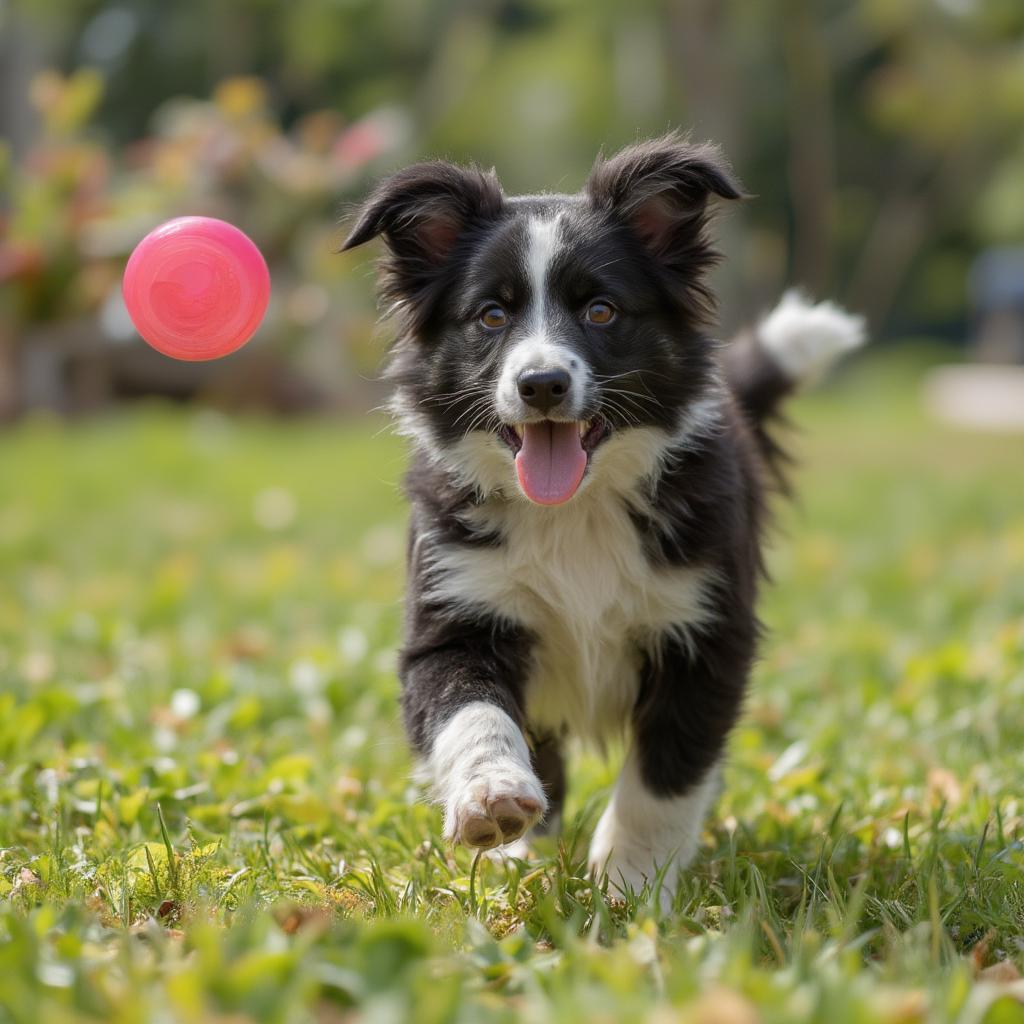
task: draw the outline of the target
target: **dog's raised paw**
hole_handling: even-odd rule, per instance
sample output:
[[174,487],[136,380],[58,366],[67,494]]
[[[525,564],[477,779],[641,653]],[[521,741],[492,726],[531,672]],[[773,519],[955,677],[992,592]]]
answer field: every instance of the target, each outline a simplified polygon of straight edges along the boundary
[[516,766],[503,769],[495,766],[453,787],[445,802],[446,837],[471,847],[487,849],[511,843],[520,837],[543,816],[547,806],[547,801],[540,783],[533,774]]

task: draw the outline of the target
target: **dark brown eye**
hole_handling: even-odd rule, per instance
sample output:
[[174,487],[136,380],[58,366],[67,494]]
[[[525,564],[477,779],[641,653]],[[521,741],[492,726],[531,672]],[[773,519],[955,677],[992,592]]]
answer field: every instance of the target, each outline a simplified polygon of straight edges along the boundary
[[485,307],[480,315],[479,320],[482,325],[491,330],[497,330],[506,327],[508,323],[508,313],[500,306],[496,304]]
[[608,324],[615,318],[616,312],[614,308],[610,303],[599,300],[591,303],[587,309],[586,314],[587,321],[596,325],[603,326]]

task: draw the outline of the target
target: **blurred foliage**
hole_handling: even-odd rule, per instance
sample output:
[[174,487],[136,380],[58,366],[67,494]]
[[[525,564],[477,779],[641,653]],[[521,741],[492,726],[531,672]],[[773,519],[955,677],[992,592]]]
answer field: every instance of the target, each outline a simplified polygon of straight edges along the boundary
[[[393,150],[372,169],[431,153],[496,164],[508,189],[577,188],[601,144],[610,148],[673,125],[693,126],[695,134],[722,142],[756,198],[721,223],[730,262],[720,275],[729,330],[773,300],[786,281],[830,293],[869,313],[877,329],[962,333],[966,309],[966,271],[976,249],[990,242],[1024,240],[1021,172],[1024,136],[1024,7],[1017,0],[16,0],[0,11],[0,19],[18,22],[65,71],[87,67],[104,81],[89,138],[115,148],[153,133],[166,138],[170,97],[215,95],[226,79],[262,91],[261,109],[290,131],[313,114],[316,133],[368,117],[390,125]],[[290,230],[315,248],[317,232],[297,228],[330,210],[327,193],[351,198],[365,183],[303,168],[287,173],[319,177],[317,184],[243,188],[227,209],[276,244]],[[226,158],[234,176],[280,176],[273,170],[241,170],[280,159],[244,145]],[[182,188],[175,174],[198,173],[179,148],[177,169],[150,164],[151,190]],[[296,244],[287,251],[298,278],[312,258]],[[265,142],[280,151],[280,130]]]
[[0,437],[0,1001],[0,1021],[37,1024],[70,1020],[665,1021],[785,1024],[995,1024],[1019,1020],[1024,947],[1024,717],[1024,478],[1019,437],[970,435],[930,423],[912,401],[921,363],[890,357],[851,368],[837,389],[799,400],[800,506],[784,506],[764,609],[770,629],[743,720],[731,739],[725,790],[671,914],[660,918],[648,893],[622,898],[595,888],[585,875],[585,847],[617,764],[575,750],[563,845],[541,839],[532,862],[499,867],[443,842],[440,815],[410,783],[394,674],[404,510],[394,486],[403,461],[399,443],[369,423],[275,422],[155,409],[72,424],[36,416]]
[[337,308],[353,290],[342,279],[343,263],[331,257],[337,238],[338,201],[365,167],[393,149],[403,127],[384,110],[349,125],[332,111],[310,111],[284,131],[270,111],[265,83],[251,76],[222,80],[209,100],[180,98],[163,104],[153,119],[151,135],[131,145],[111,150],[93,128],[103,93],[103,78],[88,67],[66,77],[48,70],[32,80],[30,98],[40,117],[40,137],[19,163],[7,157],[2,170],[9,203],[0,217],[0,311],[15,330],[81,316],[97,316],[109,335],[130,331],[120,302],[120,280],[125,260],[140,238],[162,220],[185,213],[218,216],[240,225],[258,243],[272,270],[276,296],[265,331],[281,349],[320,334],[349,341],[356,367],[373,368],[379,353],[369,348],[371,323],[364,282],[356,283],[354,309]]

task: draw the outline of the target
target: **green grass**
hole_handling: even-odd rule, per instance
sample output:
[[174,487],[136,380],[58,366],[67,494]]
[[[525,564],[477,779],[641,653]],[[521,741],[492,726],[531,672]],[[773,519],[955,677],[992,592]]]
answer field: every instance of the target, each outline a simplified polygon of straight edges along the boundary
[[929,422],[918,407],[915,360],[886,358],[855,366],[835,387],[796,403],[799,502],[781,511],[763,612],[770,629],[746,714],[731,743],[726,790],[671,915],[659,916],[649,893],[624,901],[594,888],[582,870],[588,834],[614,776],[614,765],[578,751],[563,842],[541,841],[530,865],[499,868],[443,843],[438,814],[412,786],[397,714],[395,668],[403,542],[400,444],[373,424],[277,423],[155,409],[82,423],[28,422],[0,438],[0,1020],[639,1021],[749,1022],[1022,1021],[1024,1006],[983,967],[1011,976],[1024,951],[1024,440],[955,432]]

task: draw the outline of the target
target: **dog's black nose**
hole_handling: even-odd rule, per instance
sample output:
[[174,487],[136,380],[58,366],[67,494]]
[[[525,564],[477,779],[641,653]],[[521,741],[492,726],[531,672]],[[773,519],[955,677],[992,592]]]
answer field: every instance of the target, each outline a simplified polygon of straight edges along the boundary
[[560,403],[568,395],[571,383],[570,373],[563,369],[550,369],[552,370],[526,371],[517,378],[518,393],[526,404],[543,412],[548,412]]

